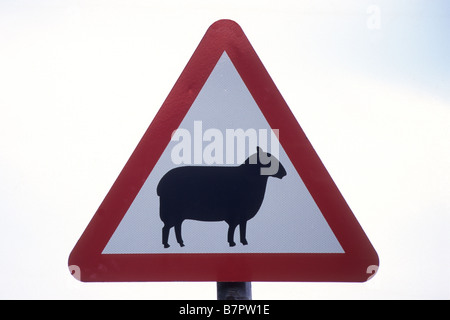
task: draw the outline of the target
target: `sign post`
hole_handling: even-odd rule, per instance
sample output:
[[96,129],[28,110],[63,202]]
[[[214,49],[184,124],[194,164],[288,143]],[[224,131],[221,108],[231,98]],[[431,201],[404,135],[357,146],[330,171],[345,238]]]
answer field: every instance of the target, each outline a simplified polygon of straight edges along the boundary
[[217,282],[217,300],[252,300],[251,282]]
[[239,25],[229,20],[219,20],[210,27],[170,93],[70,255],[69,268],[77,279],[86,282],[155,281],[213,281],[218,283],[218,298],[251,298],[250,281],[328,281],[363,282],[374,276],[379,264],[378,255],[324,166]]

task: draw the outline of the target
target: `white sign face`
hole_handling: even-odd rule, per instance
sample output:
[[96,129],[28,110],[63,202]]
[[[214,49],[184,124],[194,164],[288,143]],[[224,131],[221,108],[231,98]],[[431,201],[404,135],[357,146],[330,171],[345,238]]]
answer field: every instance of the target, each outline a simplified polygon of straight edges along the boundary
[[[277,138],[283,135],[283,128],[271,128],[245,85],[226,52],[224,52],[205,84],[149,176],[101,254],[215,253],[345,253]],[[258,147],[273,155],[287,173],[280,179],[271,175],[271,170],[279,170],[278,162],[272,161],[273,167],[267,169],[267,183],[261,205],[256,215],[246,223],[245,241],[240,241],[239,225],[234,235],[235,246],[231,244],[228,234],[229,226],[225,221],[202,221],[203,219],[185,219],[180,226],[179,236],[183,238],[181,247],[173,225],[167,228],[163,236],[165,223],[160,214],[160,197],[157,192],[158,186],[164,176],[175,167],[238,167],[249,157],[256,153]]]

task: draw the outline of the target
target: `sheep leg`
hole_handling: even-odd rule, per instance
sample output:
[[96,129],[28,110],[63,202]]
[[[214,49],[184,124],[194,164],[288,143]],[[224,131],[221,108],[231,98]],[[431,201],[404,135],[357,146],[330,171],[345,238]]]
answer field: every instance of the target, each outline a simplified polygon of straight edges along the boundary
[[229,224],[228,234],[228,238],[229,246],[231,247],[233,247],[237,244],[234,241],[234,233],[237,226],[236,224]]
[[181,222],[175,225],[175,231],[177,242],[179,243],[180,247],[184,247],[184,245],[181,232],[181,226],[182,222]]
[[170,226],[164,225],[164,227],[162,229],[162,242],[164,246],[164,248],[168,248],[171,246],[168,244],[169,232],[171,228]]
[[247,221],[243,221],[239,226],[240,226],[240,240],[243,245],[247,245],[248,243],[246,239],[246,231]]

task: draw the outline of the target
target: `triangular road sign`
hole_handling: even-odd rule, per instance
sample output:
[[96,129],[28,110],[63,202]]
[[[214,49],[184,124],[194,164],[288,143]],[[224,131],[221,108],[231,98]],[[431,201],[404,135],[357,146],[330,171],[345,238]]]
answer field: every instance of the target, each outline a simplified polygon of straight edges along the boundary
[[158,113],[70,255],[69,268],[77,279],[87,282],[122,281],[330,281],[363,282],[372,277],[378,269],[379,262],[377,254],[252,47],[240,27],[232,20],[220,20],[210,27]]

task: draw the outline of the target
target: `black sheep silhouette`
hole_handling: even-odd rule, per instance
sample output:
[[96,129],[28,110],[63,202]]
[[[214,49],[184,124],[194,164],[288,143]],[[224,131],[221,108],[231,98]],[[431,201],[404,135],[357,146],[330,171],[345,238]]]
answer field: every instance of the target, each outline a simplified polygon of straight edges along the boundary
[[287,174],[280,161],[269,153],[265,153],[261,148],[257,147],[257,153],[249,157],[242,165],[233,167],[203,166],[191,166],[179,167],[171,170],[164,175],[157,186],[157,193],[160,197],[160,217],[164,225],[162,229],[162,242],[165,248],[171,247],[168,242],[170,229],[174,227],[177,241],[182,248],[184,244],[181,229],[183,221],[187,219],[199,221],[225,221],[228,225],[228,242],[230,247],[235,246],[234,237],[235,228],[239,225],[240,229],[240,241],[243,245],[247,245],[246,234],[247,221],[251,219],[258,213],[263,201],[269,176],[281,179]]

